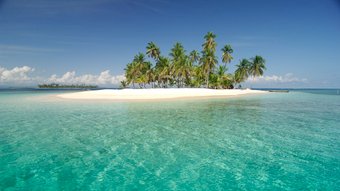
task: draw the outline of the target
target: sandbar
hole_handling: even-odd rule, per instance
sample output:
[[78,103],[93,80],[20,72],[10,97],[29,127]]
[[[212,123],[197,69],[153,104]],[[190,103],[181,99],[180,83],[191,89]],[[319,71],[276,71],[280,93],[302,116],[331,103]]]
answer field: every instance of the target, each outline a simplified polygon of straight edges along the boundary
[[133,100],[156,100],[165,99],[188,98],[193,98],[216,97],[233,97],[242,95],[255,94],[261,94],[268,93],[268,91],[257,90],[245,89],[218,89],[196,88],[154,88],[150,89],[112,89],[94,90],[78,92],[70,93],[66,93],[57,95],[57,97],[65,99],[90,100],[126,100],[124,101]]

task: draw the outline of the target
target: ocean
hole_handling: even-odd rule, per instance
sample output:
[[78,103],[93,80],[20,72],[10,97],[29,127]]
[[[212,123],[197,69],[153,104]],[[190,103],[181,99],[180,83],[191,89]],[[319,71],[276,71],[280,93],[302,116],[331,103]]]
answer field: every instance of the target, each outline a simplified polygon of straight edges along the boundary
[[292,90],[288,93],[274,93],[228,98],[158,101],[150,102],[73,101],[57,99],[53,96],[67,90],[43,90],[26,89],[24,90],[0,90],[0,190],[340,190],[340,97],[339,90],[327,90],[310,89]]

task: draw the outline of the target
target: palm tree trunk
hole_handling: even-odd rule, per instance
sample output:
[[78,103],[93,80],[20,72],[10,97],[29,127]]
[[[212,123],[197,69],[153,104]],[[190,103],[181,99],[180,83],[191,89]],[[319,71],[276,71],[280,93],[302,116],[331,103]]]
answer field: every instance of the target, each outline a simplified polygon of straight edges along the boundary
[[209,73],[206,78],[206,88],[209,88]]
[[209,67],[207,74],[206,81],[206,85],[207,87],[205,88],[209,88],[209,79],[210,73],[210,69]]

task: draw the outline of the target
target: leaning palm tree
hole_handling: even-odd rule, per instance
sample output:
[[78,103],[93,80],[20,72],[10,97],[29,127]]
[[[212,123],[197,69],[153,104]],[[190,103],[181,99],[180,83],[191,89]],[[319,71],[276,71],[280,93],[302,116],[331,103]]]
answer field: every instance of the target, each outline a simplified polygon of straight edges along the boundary
[[262,76],[264,72],[264,70],[266,70],[265,64],[265,60],[260,56],[256,55],[255,57],[250,60],[252,60],[249,67],[249,75],[255,78],[255,77],[260,76]]
[[147,49],[146,54],[150,57],[156,60],[158,60],[160,56],[160,50],[158,46],[154,43],[153,42],[149,42],[146,48]]
[[125,70],[125,76],[128,84],[131,84],[132,83],[133,88],[135,88],[135,84],[137,77],[138,79],[139,71],[137,67],[137,63],[136,62],[132,62],[131,64],[130,62],[124,70]]
[[135,68],[136,72],[135,74],[137,79],[139,77],[142,75],[145,61],[145,55],[142,53],[140,53],[136,55],[133,60],[134,66],[136,69]]
[[151,62],[143,62],[142,64],[141,71],[142,81],[141,79],[142,83],[142,84],[145,89],[146,85],[146,84],[150,84],[153,79],[153,75],[152,66]]
[[244,81],[248,78],[249,75],[250,61],[246,59],[242,59],[238,65],[236,65],[237,68],[235,72],[235,81],[236,83],[240,83]]
[[226,45],[221,49],[222,51],[222,62],[226,64],[231,62],[231,61],[233,58],[231,54],[233,53],[233,50],[230,45]]

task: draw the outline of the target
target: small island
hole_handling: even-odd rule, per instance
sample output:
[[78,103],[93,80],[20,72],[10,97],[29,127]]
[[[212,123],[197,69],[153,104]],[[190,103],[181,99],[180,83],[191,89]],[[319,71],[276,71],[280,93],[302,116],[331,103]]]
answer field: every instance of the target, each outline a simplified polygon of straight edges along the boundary
[[215,40],[216,36],[213,32],[208,32],[204,37],[204,41],[201,52],[194,50],[187,54],[182,44],[177,41],[169,53],[169,57],[162,55],[159,47],[153,42],[148,43],[146,50],[146,54],[142,53],[138,53],[131,62],[125,67],[125,80],[121,81],[120,90],[116,89],[99,90],[82,92],[70,93],[58,95],[58,97],[68,99],[85,99],[124,100],[146,100],[169,99],[180,98],[225,97],[265,93],[268,91],[264,91],[245,89],[241,89],[241,83],[250,77],[254,77],[262,76],[266,68],[264,58],[258,55],[248,59],[241,59],[234,73],[227,73],[228,69],[228,65],[233,59],[232,55],[233,51],[231,45],[226,45],[221,49],[222,53],[221,63],[220,64],[216,55],[217,44]]
[[54,89],[94,89],[99,87],[96,85],[92,85],[78,84],[64,85],[66,84],[62,85],[64,84],[50,83],[52,84],[39,84],[38,86],[39,88]]

